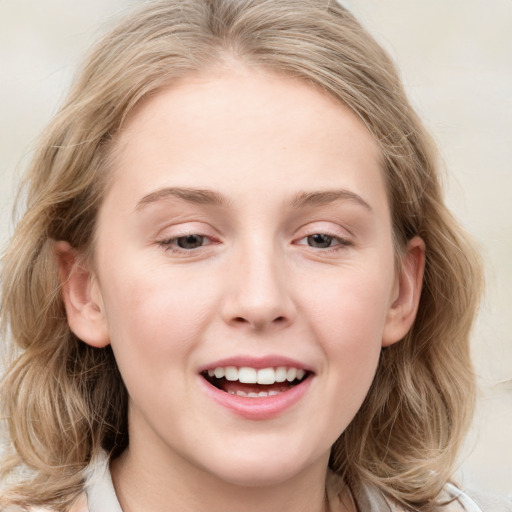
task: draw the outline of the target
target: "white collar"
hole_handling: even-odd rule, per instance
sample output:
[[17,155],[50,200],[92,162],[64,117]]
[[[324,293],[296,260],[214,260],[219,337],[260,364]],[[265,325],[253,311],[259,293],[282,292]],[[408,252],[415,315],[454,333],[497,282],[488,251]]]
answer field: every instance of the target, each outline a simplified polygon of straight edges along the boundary
[[88,469],[85,490],[89,512],[123,512],[116,495],[113,484],[109,468],[109,459],[105,452],[101,452],[99,456],[92,462]]
[[[105,452],[101,452],[97,458],[91,463],[87,471],[85,490],[89,512],[123,512],[116,495],[109,468],[109,459]],[[455,501],[459,506],[455,510],[463,510],[467,512],[482,512],[480,507],[466,494],[452,484],[448,483],[443,490],[449,501]],[[336,510],[337,494],[334,492],[329,494],[329,501],[333,510]],[[327,481],[328,485],[328,489],[333,489],[334,482],[337,477],[331,474]],[[449,505],[447,511],[451,510]]]

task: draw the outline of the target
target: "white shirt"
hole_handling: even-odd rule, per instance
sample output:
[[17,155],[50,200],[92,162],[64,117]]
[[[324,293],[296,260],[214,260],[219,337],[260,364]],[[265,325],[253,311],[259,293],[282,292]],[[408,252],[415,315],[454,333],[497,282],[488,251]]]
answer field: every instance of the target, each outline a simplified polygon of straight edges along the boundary
[[[122,512],[122,510],[115,492],[109,468],[109,463],[107,455],[103,454],[89,467],[85,490],[86,505],[83,500],[77,507],[72,510],[75,512]],[[465,493],[452,484],[448,483],[444,489],[444,496],[453,501],[443,509],[449,512],[512,512],[512,501],[507,500],[505,501],[498,500],[492,504],[489,501],[489,507],[484,510],[471,498]],[[336,512],[340,507],[340,501],[334,486],[332,485],[329,493],[329,502],[331,511]],[[331,479],[337,479],[334,475]]]

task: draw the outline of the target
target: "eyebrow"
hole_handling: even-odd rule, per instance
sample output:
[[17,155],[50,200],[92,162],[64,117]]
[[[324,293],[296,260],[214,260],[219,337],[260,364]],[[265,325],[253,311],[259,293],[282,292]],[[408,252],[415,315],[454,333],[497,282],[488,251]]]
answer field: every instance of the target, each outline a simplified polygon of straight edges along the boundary
[[177,198],[192,203],[201,205],[224,206],[228,204],[227,199],[221,194],[217,192],[209,190],[189,188],[167,187],[152,192],[145,196],[137,203],[136,210],[140,210],[153,203],[169,198]]
[[371,206],[359,195],[351,191],[344,189],[338,190],[315,191],[311,192],[300,192],[296,194],[291,203],[292,208],[296,208],[297,209],[309,206],[324,206],[339,201],[346,201],[355,202],[369,211],[372,212]]
[[[140,210],[153,203],[170,198],[177,198],[194,204],[212,206],[225,206],[229,204],[228,199],[221,193],[206,189],[185,188],[175,187],[166,187],[152,192],[144,196],[137,204],[136,211]],[[324,206],[339,201],[350,201],[360,205],[371,212],[372,208],[361,196],[351,191],[344,189],[332,190],[305,192],[299,192],[295,195],[290,203],[291,208],[296,209],[307,207]]]

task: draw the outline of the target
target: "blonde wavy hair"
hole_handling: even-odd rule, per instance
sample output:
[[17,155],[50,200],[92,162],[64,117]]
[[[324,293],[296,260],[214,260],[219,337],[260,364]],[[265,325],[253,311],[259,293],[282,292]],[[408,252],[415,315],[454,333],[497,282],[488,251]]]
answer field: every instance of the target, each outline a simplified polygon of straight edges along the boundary
[[109,180],[113,144],[128,114],[144,99],[193,72],[221,65],[229,56],[245,64],[302,80],[331,94],[355,112],[380,144],[390,203],[397,258],[409,239],[418,234],[426,243],[426,271],[418,314],[412,329],[402,341],[383,350],[373,385],[358,414],[332,447],[330,465],[351,488],[360,503],[381,503],[383,499],[417,510],[435,510],[435,498],[452,474],[456,455],[471,418],[474,399],[474,379],[469,352],[469,335],[481,290],[481,271],[478,256],[443,202],[436,148],[408,101],[392,60],[345,8],[330,0],[161,0],[144,3],[104,37],[88,57],[64,105],[44,133],[24,182],[26,209],[3,258],[1,317],[4,338],[15,350],[2,382],[1,402],[11,441],[11,450],[2,467],[4,477],[11,477],[22,467],[30,469],[3,494],[3,505],[43,505],[65,512],[83,489],[84,468],[103,448],[114,458],[128,445],[127,394],[110,348],[95,349],[80,341],[69,329],[61,295],[54,243],[64,239],[86,256],[92,253],[97,212]]

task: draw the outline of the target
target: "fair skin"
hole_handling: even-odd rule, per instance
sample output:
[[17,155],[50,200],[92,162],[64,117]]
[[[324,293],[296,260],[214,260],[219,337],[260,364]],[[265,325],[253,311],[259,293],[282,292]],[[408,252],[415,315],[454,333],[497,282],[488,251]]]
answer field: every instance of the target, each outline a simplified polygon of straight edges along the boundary
[[[129,448],[111,465],[114,484],[123,510],[181,511],[222,511],[312,512],[325,510],[325,481],[330,447],[356,414],[373,380],[381,349],[400,340],[412,325],[418,304],[424,261],[424,245],[418,238],[410,241],[398,273],[393,248],[390,214],[378,146],[360,120],[345,106],[303,82],[239,67],[188,78],[150,98],[132,114],[116,142],[116,161],[111,185],[100,210],[95,243],[94,269],[76,262],[76,253],[63,241],[57,245],[64,285],[64,298],[70,326],[80,339],[98,348],[111,344],[129,395]],[[293,383],[241,383],[249,374],[275,380],[277,367],[291,371]],[[233,381],[221,376],[241,367],[250,368]]]

